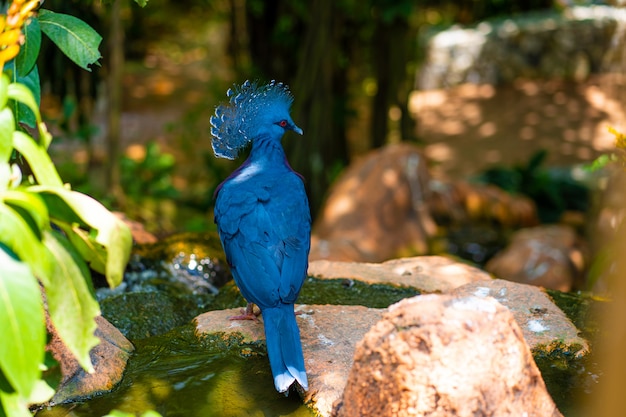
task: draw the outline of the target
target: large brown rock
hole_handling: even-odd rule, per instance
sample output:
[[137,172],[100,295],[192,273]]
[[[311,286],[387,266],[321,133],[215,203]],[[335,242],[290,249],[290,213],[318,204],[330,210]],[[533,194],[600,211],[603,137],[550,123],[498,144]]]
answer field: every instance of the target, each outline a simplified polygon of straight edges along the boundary
[[334,184],[314,227],[310,259],[324,259],[344,261],[378,262],[392,258],[401,253],[424,254],[428,249],[428,240],[436,231],[436,227],[430,215],[427,205],[429,194],[429,174],[426,160],[418,147],[407,143],[402,143],[388,146],[372,152],[350,166]]
[[358,345],[349,379],[341,401],[337,403],[334,415],[338,417],[359,416],[515,416],[561,416],[549,394],[519,328],[510,311],[491,298],[455,297],[447,295],[426,295],[404,300],[390,307],[384,318],[372,328]]
[[121,379],[128,360],[134,348],[131,342],[123,336],[121,332],[101,316],[96,316],[96,322],[98,327],[94,333],[100,340],[99,344],[90,351],[90,357],[95,371],[90,374],[85,371],[53,330],[53,336],[48,346],[54,358],[59,361],[62,377],[56,392],[50,403],[51,405],[74,401],[79,399],[93,396],[111,390]]
[[581,281],[584,271],[587,266],[585,246],[572,227],[564,225],[549,225],[519,230],[513,237],[509,246],[492,258],[485,267],[486,270],[500,278],[520,283],[529,284],[566,292],[571,290],[573,286]]

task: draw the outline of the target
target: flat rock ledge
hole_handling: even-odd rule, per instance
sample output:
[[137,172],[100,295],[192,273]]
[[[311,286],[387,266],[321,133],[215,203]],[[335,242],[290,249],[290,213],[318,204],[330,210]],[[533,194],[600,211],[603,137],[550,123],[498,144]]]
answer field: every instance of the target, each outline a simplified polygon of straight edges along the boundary
[[[379,321],[386,309],[374,309],[360,306],[312,305],[298,305],[295,310],[299,312],[297,319],[300,330],[310,389],[304,395],[304,401],[321,416],[329,416],[332,411],[333,403],[339,399],[347,382],[349,372],[352,366],[355,346],[360,341],[373,325]],[[256,342],[265,339],[262,321],[257,322],[250,320],[233,321],[228,318],[241,313],[239,309],[232,309],[207,312],[195,318],[196,330],[197,335],[206,335],[214,333],[238,333],[242,335],[244,343]]]
[[381,263],[361,263],[330,261],[312,261],[309,266],[309,275],[322,279],[333,279],[346,278],[360,281],[370,284],[386,284],[417,289],[423,294],[437,293],[463,296],[493,297],[512,312],[516,321],[523,331],[525,340],[533,350],[537,348],[550,349],[557,346],[566,353],[580,357],[589,353],[589,343],[579,336],[579,331],[567,317],[553,302],[543,288],[494,278],[488,273],[477,268],[440,256],[420,256],[396,259]]
[[404,287],[410,287],[418,289],[423,293],[447,293],[462,285],[478,281],[488,281],[492,279],[491,275],[479,269],[442,256],[420,256],[396,259],[380,263],[364,263],[318,260],[310,262],[308,272],[310,276],[325,279],[354,279],[370,284],[389,284]]

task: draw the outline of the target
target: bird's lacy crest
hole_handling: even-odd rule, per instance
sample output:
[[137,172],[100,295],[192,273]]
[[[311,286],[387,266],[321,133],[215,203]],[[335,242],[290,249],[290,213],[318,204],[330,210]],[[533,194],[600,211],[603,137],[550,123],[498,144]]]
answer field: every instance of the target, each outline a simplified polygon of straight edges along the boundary
[[235,159],[240,151],[253,139],[258,128],[258,122],[261,115],[271,113],[276,109],[289,109],[293,101],[293,97],[287,85],[274,81],[261,86],[254,82],[247,81],[240,85],[234,85],[227,93],[230,102],[221,104],[216,107],[215,113],[210,120],[212,126],[211,130],[213,151],[218,158]]

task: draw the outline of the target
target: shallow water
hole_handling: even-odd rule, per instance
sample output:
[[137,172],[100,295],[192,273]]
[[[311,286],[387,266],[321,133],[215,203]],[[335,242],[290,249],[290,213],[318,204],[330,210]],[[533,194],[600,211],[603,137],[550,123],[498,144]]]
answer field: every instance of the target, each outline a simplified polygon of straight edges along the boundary
[[37,413],[36,417],[89,417],[102,416],[115,409],[138,414],[148,410],[155,410],[165,417],[201,417],[275,416],[310,417],[316,415],[303,404],[297,393],[293,392],[287,397],[275,391],[266,355],[262,346],[250,345],[242,348],[219,337],[210,338],[200,341],[195,336],[190,325],[173,330],[165,335],[153,337],[137,342],[136,351],[130,360],[122,381],[116,389],[109,393],[86,401],[57,406]]
[[[133,341],[137,349],[130,360],[122,381],[113,391],[84,401],[58,406],[38,412],[36,417],[96,417],[105,415],[114,409],[140,414],[148,410],[156,410],[164,416],[206,417],[217,416],[235,417],[240,416],[281,416],[310,417],[316,414],[303,404],[298,394],[293,392],[287,397],[275,391],[264,344],[242,345],[239,341],[216,335],[200,340],[195,336],[193,325],[187,325],[159,335]],[[593,357],[578,358],[555,349],[548,352],[534,351],[534,357],[541,371],[549,391],[563,414],[569,417],[583,417],[579,410],[581,401],[593,394],[600,373]],[[419,294],[417,290],[386,285],[369,285],[349,279],[322,280],[307,278],[299,302],[306,304],[328,303],[350,305],[357,304],[378,308],[383,308],[402,299]],[[597,333],[597,313],[606,305],[580,294],[567,294],[554,291],[549,294],[581,330],[584,337],[593,340]],[[220,309],[246,305],[233,283],[229,283],[222,287],[218,296],[210,295],[205,301],[211,305],[203,305],[203,309]],[[158,321],[163,319],[163,312],[151,309],[150,320]]]

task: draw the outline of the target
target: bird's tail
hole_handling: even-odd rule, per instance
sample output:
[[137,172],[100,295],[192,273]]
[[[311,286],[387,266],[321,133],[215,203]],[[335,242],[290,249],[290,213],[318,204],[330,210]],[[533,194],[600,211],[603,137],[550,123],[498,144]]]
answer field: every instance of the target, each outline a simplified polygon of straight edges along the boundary
[[276,389],[280,392],[286,392],[295,380],[307,391],[308,383],[304,364],[304,360],[299,330],[296,321],[293,304],[280,304],[275,307],[265,307],[262,311],[268,355]]

